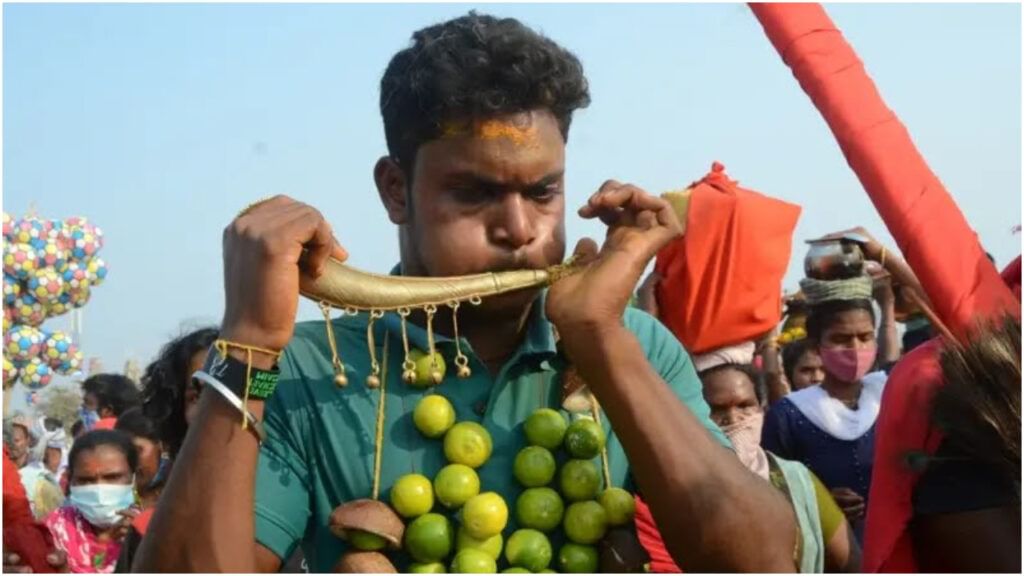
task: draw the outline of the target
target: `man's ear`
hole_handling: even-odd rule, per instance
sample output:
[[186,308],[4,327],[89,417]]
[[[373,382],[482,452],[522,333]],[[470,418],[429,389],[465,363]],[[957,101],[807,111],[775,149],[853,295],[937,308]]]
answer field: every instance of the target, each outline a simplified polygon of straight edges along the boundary
[[410,215],[409,197],[405,173],[395,160],[387,156],[383,156],[377,162],[374,169],[374,178],[379,195],[388,213],[389,218],[393,224],[400,225],[407,223]]

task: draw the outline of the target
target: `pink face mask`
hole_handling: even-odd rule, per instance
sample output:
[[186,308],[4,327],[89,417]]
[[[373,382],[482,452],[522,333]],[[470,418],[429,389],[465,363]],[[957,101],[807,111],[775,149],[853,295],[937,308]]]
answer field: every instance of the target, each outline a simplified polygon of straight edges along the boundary
[[825,371],[840,381],[850,383],[858,382],[870,371],[874,364],[877,353],[877,345],[873,343],[867,346],[859,348],[820,348],[820,354]]

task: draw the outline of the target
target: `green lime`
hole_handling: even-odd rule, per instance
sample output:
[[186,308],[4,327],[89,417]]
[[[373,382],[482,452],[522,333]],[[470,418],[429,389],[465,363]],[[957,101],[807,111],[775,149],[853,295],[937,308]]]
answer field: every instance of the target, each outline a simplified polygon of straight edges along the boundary
[[521,450],[515,458],[513,468],[514,476],[525,487],[537,487],[547,485],[553,479],[556,469],[555,459],[551,452],[545,448],[538,446],[530,446]]
[[591,546],[583,545],[570,542],[563,545],[559,551],[558,558],[558,566],[561,572],[566,573],[593,573],[597,572],[599,563],[599,557],[597,549]]
[[511,565],[525,568],[534,573],[544,569],[549,565],[552,558],[552,549],[548,538],[541,532],[531,529],[521,529],[514,532],[509,538],[505,552],[506,558]]
[[486,462],[491,455],[492,447],[491,437],[487,430],[479,424],[474,422],[458,422],[445,434],[443,446],[445,455],[450,462],[467,465],[472,468],[478,468]]
[[448,519],[438,513],[427,513],[415,519],[407,526],[404,536],[404,549],[417,561],[423,563],[440,562],[450,554],[453,544],[454,536],[451,524]]
[[485,492],[469,499],[465,504],[461,512],[461,518],[462,524],[468,534],[474,538],[482,540],[501,533],[508,521],[508,508],[501,496],[494,492]]
[[565,512],[563,524],[565,534],[572,541],[579,544],[593,544],[599,541],[605,534],[607,530],[607,517],[603,507],[596,500],[572,503]]
[[540,446],[549,450],[555,450],[561,446],[567,427],[566,420],[560,412],[549,408],[543,408],[535,411],[525,422],[524,429],[528,442],[532,445]]
[[429,438],[438,438],[444,435],[455,422],[455,411],[450,402],[444,397],[438,394],[429,394],[420,400],[414,410],[413,418],[416,428],[425,436]]
[[594,463],[588,460],[570,460],[561,468],[559,482],[562,493],[569,502],[575,502],[593,499],[597,496],[601,482],[600,474]]
[[562,499],[555,490],[545,487],[527,489],[518,498],[516,504],[516,517],[519,524],[524,527],[531,528],[545,532],[549,532],[557,527],[561,523],[564,511],[564,505]]
[[443,563],[439,562],[433,562],[431,563],[411,563],[409,566],[409,573],[420,573],[431,574],[448,573]]
[[598,423],[589,417],[581,417],[570,424],[565,434],[564,445],[567,451],[573,458],[587,460],[592,459],[599,455],[605,444],[605,436],[604,431]]
[[509,574],[530,574],[531,572],[524,568],[516,567],[512,567],[504,570],[500,573]]
[[441,469],[435,477],[434,488],[437,499],[444,506],[451,509],[455,509],[461,506],[468,500],[480,492],[480,480],[474,469],[462,464],[451,464]]
[[487,573],[494,574],[497,570],[496,560],[485,552],[474,549],[465,549],[456,554],[451,567],[453,573]]
[[419,388],[427,388],[441,383],[444,377],[446,370],[446,364],[444,358],[439,352],[435,352],[432,360],[430,355],[418,349],[411,349],[409,355],[411,360],[415,365],[416,378],[412,385]]
[[464,527],[459,527],[456,536],[456,550],[460,551],[464,549],[475,549],[483,551],[487,553],[497,560],[501,553],[503,546],[503,538],[500,533],[485,539],[477,539],[473,537],[466,531]]
[[402,516],[408,518],[413,518],[429,512],[433,507],[433,488],[430,481],[425,476],[418,474],[408,474],[399,478],[393,486],[390,492],[390,501],[393,508]]
[[598,500],[607,513],[608,526],[619,526],[627,524],[632,521],[635,514],[635,502],[633,496],[627,491],[621,488],[613,487],[603,491],[599,496]]
[[367,551],[375,551],[383,549],[387,544],[387,540],[380,536],[372,533],[361,530],[349,530],[347,534],[347,540],[356,549]]

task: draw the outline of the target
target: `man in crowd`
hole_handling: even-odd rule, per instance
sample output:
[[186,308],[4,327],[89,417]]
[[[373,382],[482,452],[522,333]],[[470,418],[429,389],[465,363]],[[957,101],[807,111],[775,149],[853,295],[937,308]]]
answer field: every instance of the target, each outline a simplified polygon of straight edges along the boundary
[[[459,312],[459,333],[469,345],[472,378],[458,383],[451,376],[436,388],[456,405],[460,418],[478,417],[495,438],[495,452],[480,473],[483,485],[507,497],[512,489],[510,456],[518,446],[510,430],[536,407],[537,396],[558,407],[558,359],[572,364],[600,401],[613,428],[608,459],[616,486],[632,479],[649,501],[676,563],[691,571],[794,571],[795,518],[784,496],[744,468],[726,449],[727,441],[711,421],[691,362],[679,343],[650,316],[624,309],[641,274],[657,250],[681,232],[670,205],[636,187],[609,180],[578,213],[585,218],[599,218],[610,227],[601,251],[590,239],[579,243],[575,254],[590,266],[544,292],[532,290],[486,299],[481,306]],[[268,429],[262,452],[253,434],[239,428],[239,412],[207,387],[163,496],[176,505],[158,507],[133,567],[141,571],[275,571],[301,541],[313,571],[329,571],[345,546],[326,529],[327,516],[339,503],[369,496],[372,442],[361,425],[376,410],[361,387],[370,362],[353,351],[366,349],[366,316],[350,317],[333,324],[339,347],[347,351],[349,387],[335,388],[323,322],[294,326],[300,273],[319,277],[329,256],[346,257],[319,212],[283,196],[245,210],[224,232],[226,307],[220,335],[230,346],[225,361],[272,372],[279,358],[258,350],[287,350],[280,361],[280,385],[266,403],[250,396],[247,407]],[[565,147],[573,112],[590,102],[581,64],[572,54],[514,20],[472,14],[415,32],[412,46],[399,52],[389,64],[381,84],[381,107],[389,151],[375,166],[375,182],[391,221],[399,226],[401,262],[395,273],[410,276],[443,276],[555,265],[565,258]],[[442,464],[434,451],[393,441],[415,433],[402,406],[423,394],[399,382],[401,354],[384,361],[389,374],[382,492],[411,466],[431,476]],[[398,316],[386,314],[376,341],[401,350]],[[426,332],[414,323],[408,327],[411,344],[426,349]],[[452,335],[452,326],[440,320],[434,326],[441,335]],[[451,354],[453,341],[439,336],[438,349]]]

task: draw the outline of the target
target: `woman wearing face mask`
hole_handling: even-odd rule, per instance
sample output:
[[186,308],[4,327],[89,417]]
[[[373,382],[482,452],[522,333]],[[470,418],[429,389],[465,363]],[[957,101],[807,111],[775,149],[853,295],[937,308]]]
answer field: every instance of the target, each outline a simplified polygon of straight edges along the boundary
[[821,384],[792,393],[773,405],[766,416],[762,439],[764,448],[784,458],[800,461],[809,467],[828,487],[850,521],[860,539],[872,471],[874,440],[874,424],[877,417],[886,376],[882,371],[873,372],[877,353],[874,310],[870,298],[872,285],[869,276],[830,282],[824,298],[816,298],[812,303],[807,323],[808,342],[818,350],[825,373]]
[[85,434],[75,442],[70,452],[68,465],[69,487],[68,502],[45,519],[45,524],[53,538],[55,547],[66,554],[68,570],[73,573],[112,573],[120,551],[124,530],[125,511],[131,508],[135,502],[133,480],[138,458],[130,437],[121,432],[109,430],[97,430]]
[[763,394],[757,384],[757,374],[751,365],[740,364],[722,364],[700,372],[704,397],[711,410],[711,418],[729,438],[737,455],[747,468],[784,492],[794,507],[802,535],[801,556],[798,568],[803,572],[857,572],[860,567],[860,549],[846,520],[829,492],[815,476],[801,463],[781,458],[761,448],[760,441],[764,419]]

